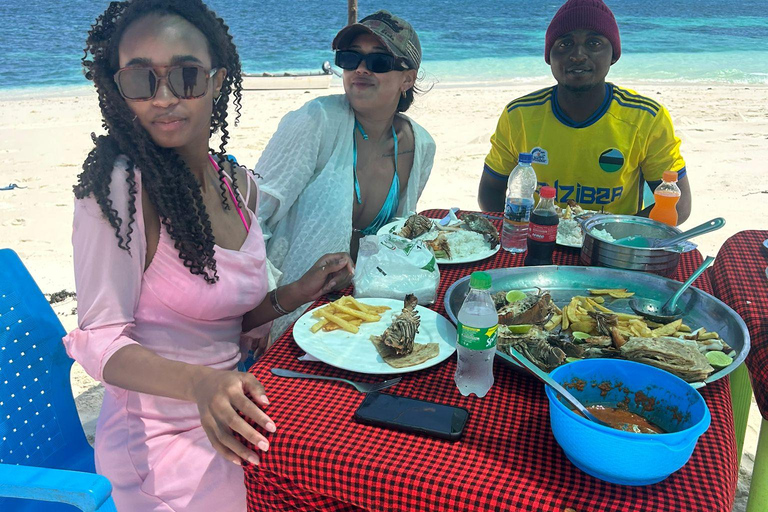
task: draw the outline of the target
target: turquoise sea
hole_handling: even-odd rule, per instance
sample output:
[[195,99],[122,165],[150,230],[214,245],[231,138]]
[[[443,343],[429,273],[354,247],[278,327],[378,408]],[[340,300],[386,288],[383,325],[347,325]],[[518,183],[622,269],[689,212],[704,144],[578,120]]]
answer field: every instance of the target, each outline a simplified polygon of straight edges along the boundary
[[[608,76],[613,80],[768,84],[768,2],[759,0],[607,0],[617,18],[622,38],[623,56]],[[412,22],[420,36],[424,53],[423,72],[428,82],[541,80],[551,76],[543,57],[544,34],[549,21],[561,4],[560,0],[509,1],[501,0],[359,0],[360,17],[383,7]],[[80,61],[86,33],[93,20],[108,5],[108,0],[0,0],[0,89],[30,89],[89,85],[82,76]],[[330,43],[335,33],[346,23],[347,0],[209,0],[209,4],[229,25],[247,73],[319,70],[323,61],[332,59]]]

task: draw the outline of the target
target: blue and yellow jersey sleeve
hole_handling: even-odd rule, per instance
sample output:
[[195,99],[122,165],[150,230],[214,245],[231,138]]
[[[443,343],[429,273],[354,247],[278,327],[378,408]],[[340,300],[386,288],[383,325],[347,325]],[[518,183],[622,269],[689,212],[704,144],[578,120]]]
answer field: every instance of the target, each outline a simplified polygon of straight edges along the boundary
[[686,166],[680,152],[681,140],[675,134],[671,117],[669,113],[665,107],[661,106],[653,121],[652,125],[648,132],[644,158],[639,164],[646,182],[660,181],[664,171],[674,171],[678,173],[678,180],[686,175]]
[[491,137],[491,149],[485,160],[484,172],[495,178],[506,181],[508,176],[517,164],[519,151],[514,146],[514,140],[509,116],[505,108],[501,115],[497,124],[496,130]]

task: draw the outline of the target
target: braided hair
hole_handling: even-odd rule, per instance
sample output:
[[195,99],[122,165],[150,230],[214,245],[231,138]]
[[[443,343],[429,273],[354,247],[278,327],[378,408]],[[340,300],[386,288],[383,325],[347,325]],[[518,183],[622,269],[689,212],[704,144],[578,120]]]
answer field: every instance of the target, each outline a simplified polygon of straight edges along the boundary
[[[86,78],[93,81],[97,91],[105,135],[92,135],[95,146],[88,154],[74,189],[75,196],[80,199],[93,195],[106,219],[115,230],[118,246],[129,252],[136,211],[137,190],[134,169],[141,169],[142,184],[174,243],[180,258],[193,275],[201,275],[211,285],[218,281],[214,251],[214,238],[209,217],[204,206],[199,184],[187,165],[175,150],[157,146],[148,133],[136,123],[134,114],[120,94],[113,77],[119,66],[118,48],[122,35],[131,23],[150,14],[180,16],[200,30],[207,40],[213,67],[226,69],[220,97],[214,105],[209,134],[221,131],[219,150],[215,152],[222,162],[226,160],[226,147],[229,137],[227,117],[227,105],[231,97],[236,109],[236,122],[240,115],[242,82],[240,60],[227,25],[200,0],[128,0],[111,2],[106,11],[97,18],[88,34],[82,60]],[[129,186],[128,219],[121,219],[109,198],[110,186],[115,160],[120,155],[126,155],[129,161],[124,177]],[[223,170],[219,174],[222,203],[228,209]],[[232,187],[237,191],[236,177],[232,172]],[[121,234],[121,225],[127,221],[125,235]],[[235,192],[239,207],[243,207],[239,195]]]

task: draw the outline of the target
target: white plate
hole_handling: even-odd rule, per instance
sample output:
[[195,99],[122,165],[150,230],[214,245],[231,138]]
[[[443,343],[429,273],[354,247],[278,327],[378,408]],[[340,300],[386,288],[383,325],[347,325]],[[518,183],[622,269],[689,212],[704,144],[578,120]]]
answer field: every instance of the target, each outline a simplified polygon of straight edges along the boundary
[[564,247],[579,248],[580,248],[583,246],[583,242],[578,244],[571,244],[563,243],[559,241],[556,241],[556,244]]
[[[440,265],[461,264],[480,261],[488,258],[494,255],[500,250],[501,243],[494,249],[489,248],[471,255],[459,258],[436,258],[436,262]],[[383,226],[378,230],[377,235],[390,234],[395,234],[401,230],[404,224],[406,219],[396,220]],[[415,239],[425,239],[429,240],[434,239],[434,235],[429,235],[425,234]],[[437,219],[432,219],[434,224]]]
[[370,339],[372,335],[380,336],[390,324],[392,317],[402,311],[403,301],[391,299],[367,298],[360,301],[366,304],[389,306],[391,309],[382,314],[382,318],[379,322],[362,324],[356,334],[340,330],[328,332],[320,331],[314,334],[310,332],[310,327],[319,320],[312,316],[312,310],[307,311],[296,323],[293,328],[294,339],[301,349],[325,363],[341,369],[369,374],[387,374],[406,373],[421,370],[436,365],[451,356],[455,351],[457,330],[449,320],[433,311],[421,306],[415,307],[421,319],[420,328],[414,342],[425,344],[435,341],[439,346],[439,354],[435,357],[415,366],[397,369],[388,365],[378,353]]
[[[583,228],[582,230],[582,242],[577,244],[573,244],[563,243],[558,240],[556,240],[556,244],[565,247],[577,248],[581,248],[583,245],[584,237]],[[562,218],[559,219],[562,220]]]

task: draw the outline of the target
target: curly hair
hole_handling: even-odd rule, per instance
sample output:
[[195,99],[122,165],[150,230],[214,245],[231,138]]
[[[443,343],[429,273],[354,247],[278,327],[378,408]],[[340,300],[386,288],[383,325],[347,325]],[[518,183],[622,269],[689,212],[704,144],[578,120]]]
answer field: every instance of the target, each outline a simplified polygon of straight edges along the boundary
[[[97,90],[103,127],[108,134],[100,136],[92,135],[95,146],[88,154],[73,190],[78,199],[93,195],[106,219],[115,230],[118,246],[129,252],[136,211],[137,190],[134,169],[141,169],[142,184],[175,245],[180,258],[193,275],[201,275],[210,284],[218,281],[214,251],[215,242],[209,217],[204,206],[199,183],[176,151],[157,146],[146,131],[134,122],[135,116],[119,92],[113,77],[119,67],[118,47],[123,33],[135,21],[149,15],[174,15],[185,19],[203,33],[207,41],[213,67],[227,69],[220,96],[214,105],[209,134],[221,130],[219,150],[214,152],[222,162],[226,160],[226,145],[229,139],[227,116],[227,104],[232,98],[236,111],[236,123],[240,116],[242,92],[241,63],[227,25],[200,0],[129,0],[111,2],[106,11],[97,18],[88,34],[82,60],[86,78],[93,81]],[[110,186],[115,160],[120,155],[127,156],[129,163],[124,177],[129,186],[128,219],[121,219],[109,198]],[[223,170],[219,174],[222,203],[228,209]],[[232,183],[239,206],[243,207],[237,193],[236,177],[232,172]],[[126,233],[121,235],[121,225],[127,221]]]

